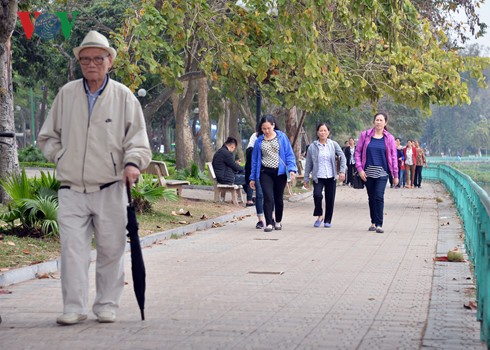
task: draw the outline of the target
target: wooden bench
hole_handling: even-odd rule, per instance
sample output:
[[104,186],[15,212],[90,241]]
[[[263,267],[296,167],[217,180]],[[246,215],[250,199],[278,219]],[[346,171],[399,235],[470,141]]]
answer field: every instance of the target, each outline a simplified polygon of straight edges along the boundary
[[183,185],[189,185],[191,182],[184,180],[168,180],[164,178],[169,176],[168,169],[165,162],[152,160],[147,168],[143,172],[143,173],[156,175],[158,179],[160,186],[165,187],[171,189],[175,188],[178,196],[182,196]]
[[205,162],[208,169],[209,176],[213,183],[214,189],[214,201],[217,202],[221,201],[225,201],[226,193],[231,193],[232,204],[238,205],[240,200],[242,204],[244,202],[242,192],[243,186],[237,185],[219,184],[217,181],[213,166],[211,162]]

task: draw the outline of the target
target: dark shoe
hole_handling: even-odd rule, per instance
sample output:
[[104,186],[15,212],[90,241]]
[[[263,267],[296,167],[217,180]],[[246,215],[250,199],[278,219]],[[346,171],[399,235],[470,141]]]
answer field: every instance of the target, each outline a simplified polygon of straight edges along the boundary
[[382,227],[376,227],[376,233],[384,233],[384,229],[383,231]]
[[255,205],[253,202],[251,203],[246,203],[246,207],[250,207]]
[[281,223],[277,223],[277,221],[274,225],[275,230],[282,230],[282,225]]
[[261,221],[259,221],[256,225],[256,229],[263,229],[264,227],[264,223]]
[[272,225],[267,225],[264,230],[264,232],[272,232],[274,228]]
[[75,313],[65,313],[61,315],[56,319],[56,323],[60,324],[61,325],[73,325],[84,321],[87,319],[87,315]]
[[368,229],[368,231],[376,231],[376,227],[374,226],[370,226]]

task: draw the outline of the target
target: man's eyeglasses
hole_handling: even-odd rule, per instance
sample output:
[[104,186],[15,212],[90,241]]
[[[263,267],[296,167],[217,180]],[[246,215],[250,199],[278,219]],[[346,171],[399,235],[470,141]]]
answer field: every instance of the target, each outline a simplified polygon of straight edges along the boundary
[[97,56],[92,58],[88,57],[79,57],[79,61],[81,65],[88,65],[93,61],[95,65],[99,65],[103,64],[105,58],[111,55],[109,55],[109,54],[105,56]]

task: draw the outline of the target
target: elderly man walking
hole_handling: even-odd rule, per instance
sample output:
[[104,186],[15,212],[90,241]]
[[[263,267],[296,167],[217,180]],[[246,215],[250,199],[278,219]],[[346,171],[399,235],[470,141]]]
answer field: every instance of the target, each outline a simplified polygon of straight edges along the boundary
[[56,176],[60,183],[58,220],[61,244],[61,281],[64,310],[55,322],[62,325],[76,324],[88,318],[88,274],[92,236],[95,235],[97,253],[96,268],[96,295],[92,310],[100,323],[114,323],[124,285],[124,266],[123,259],[126,241],[126,198],[125,185],[127,180],[131,185],[138,179],[141,169],[145,169],[152,157],[141,106],[132,92],[125,86],[111,79],[108,74],[117,53],[110,45],[106,37],[95,31],[90,31],[79,46],[73,51],[81,66],[83,78],[68,83],[61,88],[54,101],[50,113],[39,134],[38,143],[47,159],[56,163]]

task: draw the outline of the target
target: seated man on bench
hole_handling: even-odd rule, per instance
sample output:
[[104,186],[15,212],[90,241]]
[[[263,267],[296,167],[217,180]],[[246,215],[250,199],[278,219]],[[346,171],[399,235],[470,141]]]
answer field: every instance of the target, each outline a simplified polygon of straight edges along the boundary
[[237,140],[232,137],[228,137],[226,141],[222,147],[215,153],[213,157],[212,164],[216,177],[217,182],[220,184],[229,184],[244,185],[244,168],[237,163],[234,158],[234,152],[237,146]]

